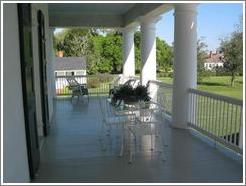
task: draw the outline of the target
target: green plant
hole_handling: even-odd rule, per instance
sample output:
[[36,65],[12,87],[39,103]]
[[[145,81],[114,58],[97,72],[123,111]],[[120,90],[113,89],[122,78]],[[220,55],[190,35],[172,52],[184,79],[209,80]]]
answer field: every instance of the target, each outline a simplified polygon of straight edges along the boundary
[[142,85],[138,85],[134,90],[134,94],[136,97],[138,101],[150,101],[149,93],[148,91],[148,87]]
[[146,86],[140,85],[139,85],[135,88],[134,88],[130,85],[121,85],[113,94],[112,100],[114,104],[115,103],[119,100],[124,100],[126,102],[146,101],[150,101],[150,99],[148,89]]
[[102,74],[97,76],[99,76],[99,81],[102,83],[108,83],[112,81],[112,75],[108,74]]

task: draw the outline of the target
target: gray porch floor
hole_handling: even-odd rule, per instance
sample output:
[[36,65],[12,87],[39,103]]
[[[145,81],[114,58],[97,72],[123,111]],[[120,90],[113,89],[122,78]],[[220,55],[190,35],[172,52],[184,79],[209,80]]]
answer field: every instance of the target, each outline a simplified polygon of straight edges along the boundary
[[164,163],[159,156],[150,152],[137,154],[132,165],[128,165],[128,157],[125,156],[121,158],[117,157],[119,150],[119,146],[115,137],[110,149],[106,151],[102,151],[99,139],[101,120],[98,101],[95,97],[91,97],[89,103],[84,100],[71,102],[70,100],[60,99],[55,101],[55,112],[49,136],[46,138],[42,148],[40,167],[34,182],[125,182],[219,182],[240,182],[243,174],[243,165],[227,157],[216,149],[205,143],[193,135],[187,130],[173,129],[167,126],[166,135],[168,145],[165,149],[167,157]]

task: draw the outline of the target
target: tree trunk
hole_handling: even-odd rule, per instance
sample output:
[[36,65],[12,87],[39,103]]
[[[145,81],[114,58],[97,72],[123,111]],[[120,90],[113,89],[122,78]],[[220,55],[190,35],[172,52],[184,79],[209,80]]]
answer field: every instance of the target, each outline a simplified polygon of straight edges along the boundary
[[232,73],[231,78],[231,87],[234,86],[235,75],[236,74]]

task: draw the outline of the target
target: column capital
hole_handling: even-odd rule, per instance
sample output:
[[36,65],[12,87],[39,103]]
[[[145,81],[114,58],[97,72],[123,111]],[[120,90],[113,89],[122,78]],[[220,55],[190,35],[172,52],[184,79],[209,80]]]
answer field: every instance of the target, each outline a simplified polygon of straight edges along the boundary
[[123,34],[128,33],[133,33],[137,30],[137,26],[134,24],[130,25],[128,25],[122,28],[121,27],[121,31]]
[[198,4],[196,3],[178,3],[174,5],[175,9],[175,11],[174,15],[179,14],[197,14],[197,11],[196,11]]
[[158,22],[161,18],[161,16],[140,16],[138,19],[141,25],[142,24],[154,24]]

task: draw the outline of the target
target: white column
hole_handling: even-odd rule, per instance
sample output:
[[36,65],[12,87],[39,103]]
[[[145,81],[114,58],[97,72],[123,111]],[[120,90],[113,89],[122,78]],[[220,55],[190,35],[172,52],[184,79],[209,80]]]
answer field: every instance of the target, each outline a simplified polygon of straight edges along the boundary
[[196,88],[197,82],[197,35],[196,4],[175,4],[175,11],[174,15],[175,17],[174,40],[174,70],[173,93],[173,97],[172,122],[172,126],[179,128],[186,128],[188,119],[189,111],[188,88]]
[[123,65],[123,76],[126,77],[135,76],[135,63],[134,46],[134,29],[130,28],[124,28],[123,31],[123,52],[124,50],[123,57],[124,62]]
[[140,19],[141,33],[141,66],[141,84],[145,86],[148,81],[149,80],[156,80],[156,27],[155,23],[159,20],[159,16],[158,18],[141,17]]

